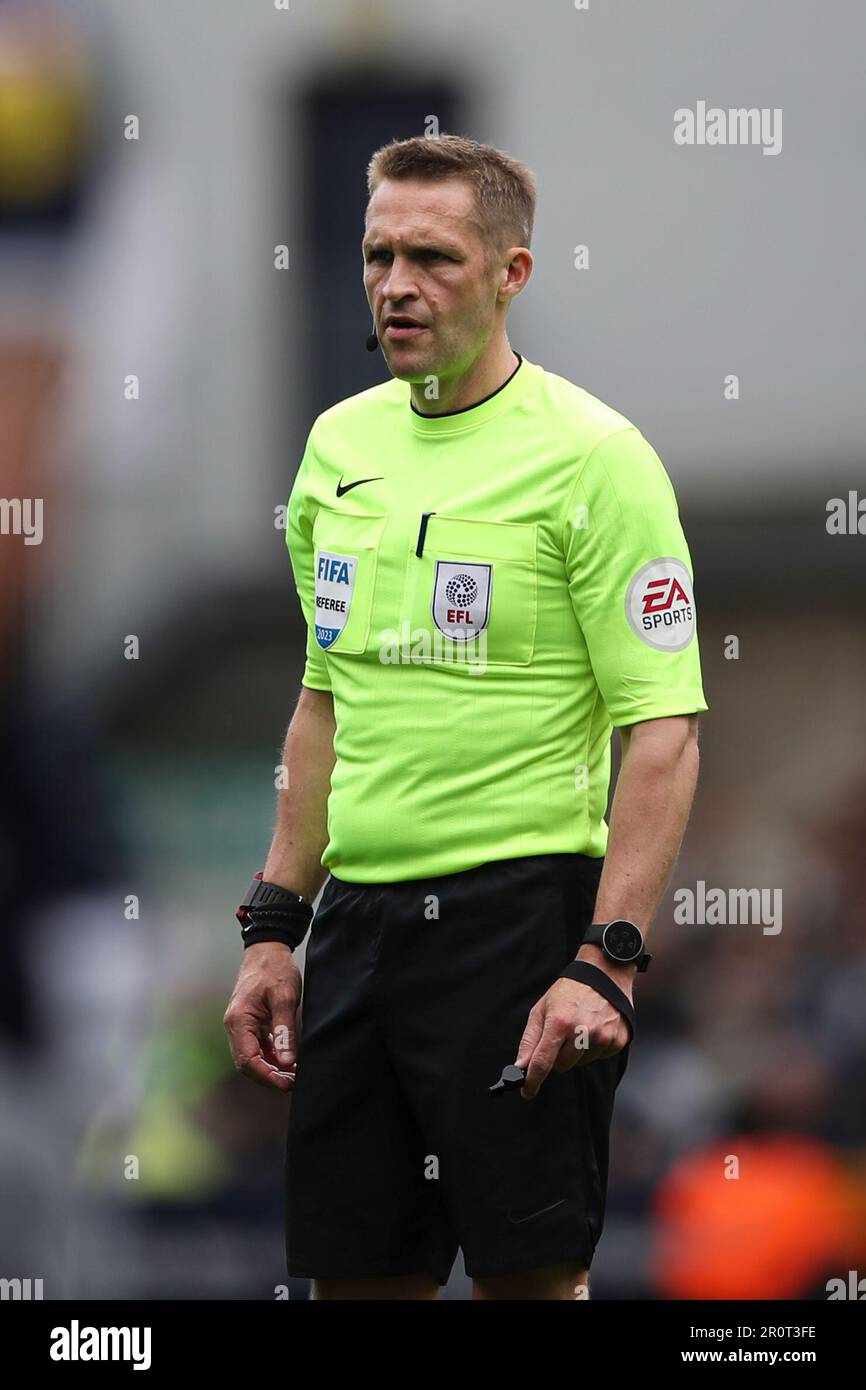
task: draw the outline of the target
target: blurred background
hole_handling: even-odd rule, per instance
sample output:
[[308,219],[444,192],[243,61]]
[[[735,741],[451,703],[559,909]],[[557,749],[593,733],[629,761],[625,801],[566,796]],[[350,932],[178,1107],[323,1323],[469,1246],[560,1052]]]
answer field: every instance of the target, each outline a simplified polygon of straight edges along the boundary
[[[284,1280],[281,1184],[287,1101],[234,1076],[221,1019],[241,956],[233,910],[271,840],[275,769],[303,667],[303,629],[279,521],[315,413],[386,376],[382,355],[363,351],[369,326],[359,252],[368,157],[384,141],[440,129],[492,142],[531,164],[539,181],[533,282],[508,319],[512,346],[624,412],[656,447],[675,485],[694,562],[705,687],[701,782],[687,839],[653,935],[654,966],[639,985],[640,1038],[617,1096],[606,1228],[592,1271],[595,1298],[826,1298],[826,1279],[866,1273],[866,910],[862,874],[866,829],[866,534],[856,532],[856,500],[866,498],[863,224],[866,11],[854,0],[816,6],[703,0],[535,0],[438,1],[264,0],[0,0],[0,1277],[43,1279],[45,1298],[271,1298]],[[673,112],[697,104],[783,110],[783,148],[676,146]],[[708,887],[782,890],[783,925],[677,925],[674,892]],[[828,501],[855,493],[852,534],[827,532]],[[446,1296],[467,1297],[459,1258]],[[739,1159],[739,1180],[719,1180],[728,1155]]]

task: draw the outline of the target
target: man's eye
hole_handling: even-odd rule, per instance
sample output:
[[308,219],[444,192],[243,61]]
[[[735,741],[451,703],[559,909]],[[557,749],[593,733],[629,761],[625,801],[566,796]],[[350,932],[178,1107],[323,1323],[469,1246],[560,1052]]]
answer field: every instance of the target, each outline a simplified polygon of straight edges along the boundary
[[[453,261],[454,257],[434,248],[424,248],[417,253],[417,258],[423,261]],[[366,252],[365,260],[367,264],[385,261],[391,259],[391,253],[385,249],[379,248]]]

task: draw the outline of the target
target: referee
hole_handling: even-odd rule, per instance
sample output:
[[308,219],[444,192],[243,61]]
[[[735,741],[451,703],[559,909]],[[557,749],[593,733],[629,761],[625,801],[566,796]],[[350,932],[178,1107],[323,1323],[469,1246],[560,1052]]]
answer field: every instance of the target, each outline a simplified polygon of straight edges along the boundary
[[[365,289],[391,380],[340,402],[315,419],[289,501],[287,543],[308,633],[302,688],[285,740],[286,781],[269,856],[238,911],[246,952],[225,1020],[236,1067],[254,1080],[292,1094],[286,1165],[288,1274],[312,1279],[315,1299],[436,1299],[461,1247],[476,1299],[571,1299],[589,1296],[588,1270],[603,1227],[611,1113],[634,1033],[634,978],[650,964],[645,940],[682,842],[697,775],[702,688],[690,557],[670,480],[653,448],[627,419],[579,387],[513,351],[506,335],[506,313],[531,276],[535,179],[524,163],[470,139],[447,135],[391,142],[372,156],[363,250]],[[606,822],[612,728],[620,729],[623,757],[609,828]],[[324,882],[305,959],[304,998],[292,951],[304,937]]]

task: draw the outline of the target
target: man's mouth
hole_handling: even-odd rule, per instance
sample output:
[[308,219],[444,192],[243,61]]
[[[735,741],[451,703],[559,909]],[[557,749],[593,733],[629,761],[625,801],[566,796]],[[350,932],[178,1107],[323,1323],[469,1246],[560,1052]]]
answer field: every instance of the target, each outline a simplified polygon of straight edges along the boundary
[[427,330],[425,326],[420,324],[409,316],[392,315],[386,320],[385,335],[392,340],[399,340],[411,338]]

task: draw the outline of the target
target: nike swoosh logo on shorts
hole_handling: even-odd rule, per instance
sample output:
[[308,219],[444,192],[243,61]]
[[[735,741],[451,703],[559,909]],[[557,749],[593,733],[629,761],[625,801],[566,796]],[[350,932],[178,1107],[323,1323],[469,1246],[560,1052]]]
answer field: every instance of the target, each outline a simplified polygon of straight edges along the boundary
[[336,494],[339,498],[345,493],[358,486],[371,481],[383,480],[381,476],[374,478],[367,478],[356,481],[342,487],[342,474],[340,481],[337,485]]
[[523,1224],[543,1215],[563,1205],[566,1199],[560,1199],[560,1200],[545,1208],[525,1216],[517,1217],[512,1216],[511,1211],[508,1212],[508,1219],[511,1224]]

